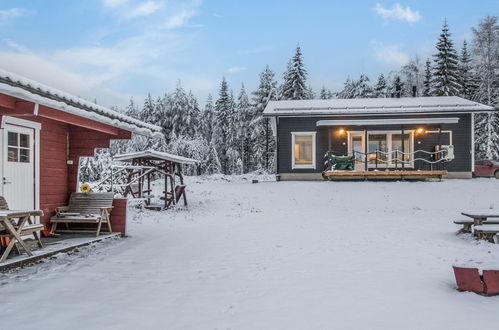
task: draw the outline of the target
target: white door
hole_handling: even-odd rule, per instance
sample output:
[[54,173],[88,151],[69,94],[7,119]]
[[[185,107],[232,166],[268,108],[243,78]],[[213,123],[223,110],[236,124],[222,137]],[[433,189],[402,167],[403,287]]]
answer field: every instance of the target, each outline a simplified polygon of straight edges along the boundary
[[3,195],[6,199],[10,209],[33,209],[36,207],[35,202],[35,174],[34,129],[14,125],[6,124],[3,132]]
[[355,165],[354,169],[357,171],[365,171],[365,136],[364,132],[349,132],[349,155],[354,156],[355,158]]

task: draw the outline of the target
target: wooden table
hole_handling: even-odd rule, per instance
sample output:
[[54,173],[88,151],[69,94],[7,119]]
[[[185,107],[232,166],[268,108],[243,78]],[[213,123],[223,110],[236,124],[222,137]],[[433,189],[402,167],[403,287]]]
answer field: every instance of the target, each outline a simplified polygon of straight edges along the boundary
[[[22,235],[26,233],[26,226],[34,226],[31,220],[31,216],[42,216],[44,211],[38,210],[0,210],[0,229],[4,230],[10,239],[10,241],[0,259],[0,263],[5,261],[16,243],[19,243],[28,255],[32,256],[33,254],[22,238]],[[39,242],[39,237],[37,233],[38,229],[31,232]],[[15,219],[19,219],[16,223]],[[36,229],[36,225],[33,229]]]
[[499,212],[494,213],[492,212],[462,212],[461,214],[468,217],[472,218],[475,226],[480,225],[487,221],[488,218],[499,218]]

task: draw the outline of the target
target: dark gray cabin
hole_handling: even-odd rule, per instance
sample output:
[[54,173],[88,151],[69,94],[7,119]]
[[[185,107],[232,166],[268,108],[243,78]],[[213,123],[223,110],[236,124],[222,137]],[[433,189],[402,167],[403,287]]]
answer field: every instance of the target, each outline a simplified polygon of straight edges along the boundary
[[[277,174],[281,180],[305,180],[322,179],[325,173],[332,175],[353,175],[357,173],[379,174],[412,173],[445,173],[445,177],[458,178],[471,178],[474,165],[474,114],[495,110],[491,107],[458,97],[427,97],[360,99],[305,100],[291,101],[270,101],[263,114],[270,119],[277,147],[275,157]],[[330,159],[339,159],[343,156],[350,157],[352,164],[346,171],[330,163]]]

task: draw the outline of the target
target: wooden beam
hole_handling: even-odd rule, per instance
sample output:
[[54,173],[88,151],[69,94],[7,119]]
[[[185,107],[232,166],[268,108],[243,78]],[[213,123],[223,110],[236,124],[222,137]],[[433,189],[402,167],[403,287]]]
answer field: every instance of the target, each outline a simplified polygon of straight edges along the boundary
[[106,124],[104,124],[98,121],[82,117],[40,105],[39,110],[39,116],[46,118],[52,119],[57,121],[62,122],[76,126],[85,128],[116,136],[119,134],[120,129]]
[[12,110],[15,109],[16,105],[16,100],[15,98],[8,95],[2,94],[0,94],[0,107],[5,108]]

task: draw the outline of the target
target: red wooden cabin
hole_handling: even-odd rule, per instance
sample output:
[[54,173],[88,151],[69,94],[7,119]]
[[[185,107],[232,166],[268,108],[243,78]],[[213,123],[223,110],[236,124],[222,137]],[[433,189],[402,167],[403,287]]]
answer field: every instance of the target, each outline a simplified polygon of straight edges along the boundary
[[[0,170],[1,174],[0,187],[0,194],[4,196],[12,209],[42,209],[45,215],[39,220],[46,226],[56,207],[64,205],[67,201],[70,193],[77,190],[80,157],[93,156],[96,148],[108,148],[112,139],[130,139],[134,133],[151,137],[161,135],[159,127],[140,121],[117,112],[12,73],[0,70]],[[125,214],[122,210],[116,210],[116,215]],[[124,223],[124,219],[114,219]]]

